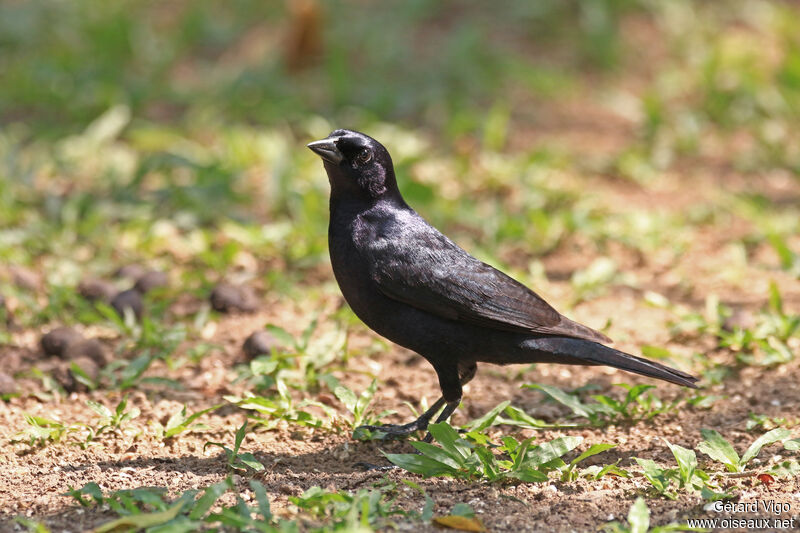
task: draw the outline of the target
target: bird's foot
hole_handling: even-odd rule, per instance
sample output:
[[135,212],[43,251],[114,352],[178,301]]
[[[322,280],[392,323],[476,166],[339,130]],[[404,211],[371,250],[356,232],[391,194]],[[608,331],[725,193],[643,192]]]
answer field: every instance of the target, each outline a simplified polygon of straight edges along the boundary
[[377,425],[363,425],[356,428],[353,436],[364,435],[366,431],[373,435],[377,433],[376,438],[383,440],[402,439],[418,431],[427,429],[428,421],[419,419],[410,423],[402,425],[391,424]]

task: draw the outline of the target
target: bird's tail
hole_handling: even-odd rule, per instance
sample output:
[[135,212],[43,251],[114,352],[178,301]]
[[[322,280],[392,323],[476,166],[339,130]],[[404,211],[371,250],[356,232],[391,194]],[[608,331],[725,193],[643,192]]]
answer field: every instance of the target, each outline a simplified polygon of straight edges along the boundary
[[667,381],[676,384],[692,388],[697,388],[697,378],[689,374],[662,364],[626,353],[594,342],[578,339],[558,337],[532,339],[526,343],[528,348],[533,349],[546,357],[536,359],[545,362],[582,365],[603,365],[621,369],[630,372]]

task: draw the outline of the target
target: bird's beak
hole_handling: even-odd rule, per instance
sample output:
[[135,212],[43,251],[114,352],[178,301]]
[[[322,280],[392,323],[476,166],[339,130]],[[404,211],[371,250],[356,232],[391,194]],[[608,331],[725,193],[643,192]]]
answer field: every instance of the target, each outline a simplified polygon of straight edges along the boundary
[[307,147],[318,155],[324,160],[338,165],[344,158],[344,157],[340,150],[336,147],[335,142],[337,138],[332,139],[328,138],[328,139],[319,140],[307,144]]

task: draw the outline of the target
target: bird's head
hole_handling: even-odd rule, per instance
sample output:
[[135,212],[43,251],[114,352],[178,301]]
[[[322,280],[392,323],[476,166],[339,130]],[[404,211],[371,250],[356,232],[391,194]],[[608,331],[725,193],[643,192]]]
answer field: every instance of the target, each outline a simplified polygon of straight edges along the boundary
[[395,195],[399,196],[391,158],[386,148],[373,138],[359,132],[343,129],[339,129],[332,132],[327,138],[310,143],[306,146],[322,158],[331,185],[332,195],[364,197],[368,199],[375,199]]

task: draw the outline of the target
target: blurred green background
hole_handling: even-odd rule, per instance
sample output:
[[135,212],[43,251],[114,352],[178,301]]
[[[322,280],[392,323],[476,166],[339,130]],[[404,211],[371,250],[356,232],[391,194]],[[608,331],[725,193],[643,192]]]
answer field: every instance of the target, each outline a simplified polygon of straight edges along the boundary
[[[677,255],[688,245],[686,228],[715,222],[731,209],[757,223],[756,238],[772,238],[785,265],[797,260],[785,239],[792,235],[796,204],[745,186],[736,200],[679,211],[636,210],[595,198],[588,181],[597,177],[646,189],[660,186],[678,174],[723,182],[749,183],[750,176],[776,171],[796,185],[800,168],[800,30],[797,5],[789,2],[611,0],[512,2],[410,0],[402,2],[314,1],[71,1],[15,1],[0,3],[0,261],[37,268],[51,285],[73,285],[85,272],[106,273],[122,262],[143,260],[163,266],[190,265],[183,275],[190,286],[205,287],[207,278],[244,265],[247,253],[267,261],[259,273],[272,285],[305,278],[326,262],[327,183],[319,163],[303,144],[341,126],[367,131],[390,147],[400,172],[401,187],[410,203],[476,253],[528,277],[539,272],[532,260],[576,239],[601,256],[610,240],[644,253],[663,246]],[[775,207],[774,217],[763,221],[764,206]]]
[[644,6],[634,1],[544,2],[445,2],[426,0],[377,3],[303,0],[263,2],[240,0],[232,2],[37,2],[4,2],[0,16],[0,31],[5,79],[2,104],[3,119],[37,124],[52,132],[81,126],[115,104],[129,105],[135,117],[166,123],[183,119],[192,114],[214,115],[223,120],[265,124],[293,124],[317,113],[333,120],[394,120],[440,127],[459,133],[479,128],[484,113],[478,111],[496,101],[505,101],[512,88],[547,95],[570,87],[577,72],[615,68],[620,56],[619,18]]

